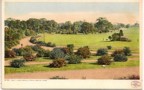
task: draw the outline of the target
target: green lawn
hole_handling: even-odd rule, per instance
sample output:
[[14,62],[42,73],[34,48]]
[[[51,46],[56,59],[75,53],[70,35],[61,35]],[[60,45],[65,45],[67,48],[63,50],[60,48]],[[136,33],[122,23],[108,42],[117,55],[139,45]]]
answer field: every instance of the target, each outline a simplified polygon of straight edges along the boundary
[[[49,42],[56,43],[57,46],[65,46],[68,44],[74,44],[76,49],[83,46],[89,46],[91,50],[95,51],[95,53],[98,48],[106,48],[106,46],[111,45],[113,49],[108,51],[111,52],[115,50],[116,49],[121,49],[126,46],[131,48],[130,49],[132,50],[132,54],[135,53],[139,54],[139,31],[137,27],[133,27],[123,31],[125,36],[133,41],[131,42],[127,42],[115,41],[111,42],[109,41],[105,41],[108,37],[109,36],[113,34],[114,32],[118,32],[116,31],[107,33],[99,34],[91,34],[85,35],[81,34],[75,35],[50,34],[45,34],[46,42]],[[80,64],[70,64],[64,67],[60,68],[50,68],[45,66],[47,65],[30,65],[20,68],[5,67],[5,72],[6,74],[15,73],[34,72],[41,71],[48,71],[71,70],[87,69],[91,69],[104,68],[100,65],[95,64],[97,63],[82,63]],[[129,56],[129,58],[134,58],[137,60],[129,60],[126,62],[114,62],[110,65],[105,68],[129,67],[138,66],[139,66],[139,56],[135,56],[131,55],[133,56]],[[52,59],[46,58],[38,58],[37,57],[36,62],[47,62],[52,61]],[[92,55],[91,57],[86,60],[95,60],[99,58],[99,56],[94,56]],[[21,58],[22,56],[14,58],[6,58],[6,60],[12,60],[17,58]],[[43,40],[43,37],[42,37],[38,39],[41,40]]]
[[[133,41],[131,42],[127,42],[117,41],[109,42],[111,41],[107,41],[105,40],[109,38],[107,37],[111,35],[115,32],[119,32],[118,31],[108,32],[110,33],[96,34],[90,34],[86,35],[82,34],[73,35],[61,34],[45,34],[45,41],[48,42],[52,42],[56,44],[58,46],[66,46],[68,44],[73,44],[75,45],[75,49],[76,49],[82,46],[89,46],[91,50],[95,50],[99,48],[104,48],[109,45],[110,45],[114,48],[111,49],[124,48],[122,47],[126,46],[130,47],[133,50],[138,51],[139,49],[139,28],[137,27],[133,27],[125,30],[123,30],[125,36]],[[42,37],[37,40],[43,41],[44,39],[43,35],[41,35]]]
[[[53,68],[45,67],[48,65],[32,65],[26,66],[19,68],[14,68],[6,66],[5,69],[5,73],[7,74],[14,73],[18,73],[31,72],[46,71],[53,71],[68,70],[73,70],[88,69],[93,69],[104,68],[100,65],[95,64],[97,63],[83,63],[79,64],[68,64],[67,66],[60,68]],[[139,60],[130,60],[126,62],[112,62],[112,64],[105,67],[108,68],[113,68],[124,67],[128,67],[139,66]]]

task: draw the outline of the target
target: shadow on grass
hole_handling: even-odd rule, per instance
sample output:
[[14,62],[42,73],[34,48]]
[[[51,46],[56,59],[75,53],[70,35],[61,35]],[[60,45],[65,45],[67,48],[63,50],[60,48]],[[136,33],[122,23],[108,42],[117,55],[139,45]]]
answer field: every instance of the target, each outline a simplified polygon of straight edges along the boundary
[[43,57],[43,59],[51,59],[48,57]]
[[42,67],[54,69],[59,69],[63,67],[50,67],[49,65],[45,65]]
[[94,65],[100,65],[95,62],[92,63],[88,63]]
[[100,41],[103,42],[114,42],[112,41]]
[[[13,69],[19,69],[22,68],[22,67],[12,67],[12,66],[5,66],[5,68],[13,68]],[[23,66],[23,67],[25,67]]]
[[103,40],[105,41],[99,41],[102,42],[112,42],[114,41],[109,41]]
[[3,67],[7,68],[18,68],[29,67],[27,65],[23,65],[25,66],[18,67],[6,66]]
[[[96,56],[96,53],[91,53],[91,56]],[[95,50],[95,52],[96,52],[96,51]]]
[[103,66],[95,62],[93,63],[88,63],[94,65]]
[[43,67],[51,68],[49,66],[49,65],[44,65]]
[[14,68],[10,66],[5,66],[5,67],[9,67]]

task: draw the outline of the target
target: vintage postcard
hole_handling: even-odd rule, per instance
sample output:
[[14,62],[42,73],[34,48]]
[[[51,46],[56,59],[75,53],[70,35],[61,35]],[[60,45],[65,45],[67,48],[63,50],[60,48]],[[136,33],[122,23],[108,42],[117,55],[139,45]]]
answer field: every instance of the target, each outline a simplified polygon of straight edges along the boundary
[[2,87],[5,89],[71,89],[142,89],[142,73],[141,71],[142,67],[141,63],[142,59],[141,54],[141,11],[141,0],[70,0],[4,0],[2,1],[3,11],[2,23],[3,27],[3,59],[2,66],[3,70],[2,75]]

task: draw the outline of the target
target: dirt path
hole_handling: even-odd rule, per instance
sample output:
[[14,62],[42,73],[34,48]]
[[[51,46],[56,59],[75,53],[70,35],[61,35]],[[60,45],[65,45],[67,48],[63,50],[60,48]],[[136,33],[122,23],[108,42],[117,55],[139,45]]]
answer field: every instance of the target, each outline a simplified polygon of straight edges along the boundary
[[[35,45],[29,42],[29,41],[31,37],[26,37],[20,40],[20,44],[17,45],[12,48],[17,48],[24,47],[28,45]],[[21,47],[21,45],[22,45],[22,46]]]
[[70,79],[80,79],[84,78],[89,79],[114,79],[131,75],[139,75],[139,67],[127,67],[125,68],[109,68],[97,69],[93,69],[79,70],[75,70],[63,71],[59,71],[43,72],[27,73],[22,73],[10,74],[6,74],[5,77],[7,79],[48,79],[53,77],[56,76],[64,77]]
[[[36,45],[30,42],[29,41],[31,37],[26,37],[20,40],[20,44],[19,44],[11,48],[13,49],[14,48],[18,48],[28,46],[29,46],[33,45],[31,46]],[[42,48],[50,50],[50,51],[53,50],[53,49],[54,48],[50,47],[41,46]],[[22,45],[22,46],[21,47],[21,45]]]

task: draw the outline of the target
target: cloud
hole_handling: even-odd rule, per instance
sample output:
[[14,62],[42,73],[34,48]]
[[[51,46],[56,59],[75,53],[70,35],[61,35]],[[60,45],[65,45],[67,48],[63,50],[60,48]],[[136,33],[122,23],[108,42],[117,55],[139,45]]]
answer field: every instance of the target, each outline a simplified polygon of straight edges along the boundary
[[[84,21],[83,20],[90,22],[95,22],[97,18],[101,17],[105,17],[113,23],[123,23],[127,24],[128,23],[132,24],[139,21],[139,16],[136,15],[132,13],[126,12],[128,13],[112,13],[96,12],[64,12],[66,13],[58,12],[54,13],[40,12],[32,12],[32,13],[20,15],[12,16],[11,17],[16,19],[25,20],[29,19],[30,18],[45,18],[49,20],[54,20],[58,22],[72,21],[71,22],[82,20],[80,21]],[[9,18],[10,16],[6,16],[6,18]]]

